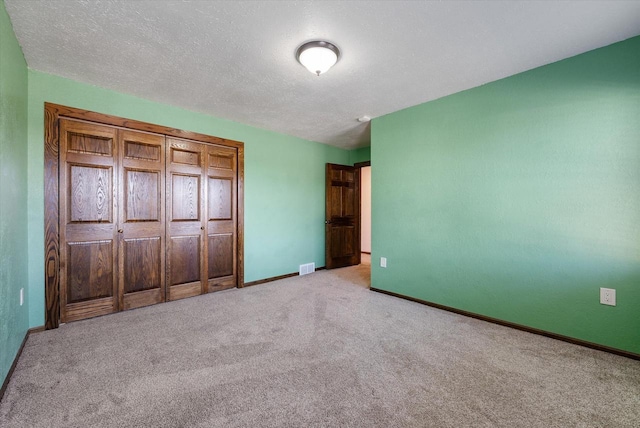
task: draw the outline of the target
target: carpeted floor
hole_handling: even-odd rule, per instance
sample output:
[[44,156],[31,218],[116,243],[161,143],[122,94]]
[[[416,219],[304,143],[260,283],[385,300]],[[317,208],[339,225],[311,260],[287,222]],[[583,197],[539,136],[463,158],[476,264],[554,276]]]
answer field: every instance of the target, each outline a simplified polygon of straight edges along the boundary
[[0,427],[257,427],[266,426],[319,427],[640,427],[640,362],[453,314],[367,290],[369,266],[363,266],[325,271],[243,289],[236,289],[74,323],[30,336],[0,407]]

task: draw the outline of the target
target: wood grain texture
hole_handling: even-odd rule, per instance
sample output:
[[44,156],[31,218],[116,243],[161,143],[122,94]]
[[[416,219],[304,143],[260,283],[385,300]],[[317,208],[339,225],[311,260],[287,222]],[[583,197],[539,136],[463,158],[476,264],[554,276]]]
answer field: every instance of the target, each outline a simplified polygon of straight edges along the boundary
[[124,143],[124,157],[128,159],[137,159],[151,161],[160,161],[161,159],[162,147],[157,145],[141,143],[136,141],[131,141],[125,138]]
[[157,288],[159,290],[162,286],[162,277],[164,273],[161,270],[162,264],[162,254],[164,250],[161,246],[163,241],[161,236],[140,238],[124,239],[124,250],[122,256],[124,259],[124,270],[123,285],[125,294]]
[[356,234],[355,227],[351,225],[337,226],[333,226],[330,231],[331,237],[331,253],[333,258],[341,258],[354,256],[356,249],[354,243]]
[[60,319],[59,276],[60,261],[59,256],[59,186],[58,176],[59,130],[59,107],[51,104],[45,104],[44,143],[44,214],[45,218],[44,255],[45,264],[44,268],[45,274],[45,329],[58,328]]
[[233,193],[232,188],[234,178],[218,177],[209,177],[208,188],[208,220],[233,220]]
[[360,169],[355,167],[331,164],[326,164],[325,233],[325,264],[328,269],[360,264]]
[[236,238],[237,246],[236,252],[237,256],[236,264],[237,268],[237,280],[236,278],[237,286],[241,288],[244,286],[244,146],[243,144],[237,147],[237,227],[237,234]]
[[208,240],[207,244],[208,268],[207,274],[208,286],[208,292],[212,292],[238,285],[237,272],[237,266],[238,206],[236,197],[238,176],[237,171],[237,149],[210,145],[207,149],[208,160],[207,171],[207,228]]
[[[157,180],[151,176],[162,169],[126,165],[130,161],[164,162],[164,143],[158,145],[136,135],[133,131],[179,138],[185,143],[202,143],[221,150],[211,149],[206,163],[219,171],[224,169],[235,172],[235,180],[231,190],[235,213],[233,220],[235,227],[233,275],[218,277],[215,283],[203,284],[201,293],[222,287],[237,286],[242,288],[244,275],[244,144],[240,142],[117,117],[45,102],[45,299],[46,303],[45,328],[56,328],[60,321],[61,268],[60,251],[60,184],[59,180],[60,162],[60,118],[73,118],[81,129],[83,123],[89,127],[96,123],[116,127],[118,135],[122,135],[124,143],[119,149],[108,147],[108,138],[103,135],[88,135],[81,130],[70,136],[70,154],[108,157],[118,152],[122,163],[121,167],[129,172],[128,177],[116,170],[122,177],[112,182],[111,187],[119,187],[118,194],[151,194],[158,185]],[[105,211],[103,203],[108,199],[108,194],[102,191],[94,197],[93,210],[78,206],[74,213],[75,220],[85,223],[89,217],[99,226],[98,231],[104,235],[106,223],[115,224],[117,219],[124,219],[124,225],[120,225],[120,232],[115,242],[119,242],[114,258],[118,260],[117,278],[125,278],[124,250],[125,239],[132,240],[139,239],[139,234],[152,233],[148,225],[165,218],[164,205],[136,196],[129,196],[117,204],[118,209],[127,210],[126,216],[112,208],[112,212]],[[118,286],[120,299],[115,302],[107,302],[100,298],[92,305],[83,309],[77,306],[84,302],[71,303],[68,321],[166,300],[164,296],[152,293],[155,288],[127,293],[124,286]],[[194,294],[193,285],[186,284],[178,288],[170,299],[185,297]],[[205,155],[194,161],[194,156],[190,155],[180,158],[188,164],[201,163]],[[165,184],[164,174],[160,174],[160,201],[164,200],[162,194]],[[208,273],[208,267],[201,262],[201,275],[203,279]],[[202,211],[208,195],[202,193],[200,203]],[[143,229],[133,234],[133,224],[141,224]],[[227,188],[218,190],[224,200],[228,192]],[[220,262],[228,272],[228,257]],[[89,188],[80,186],[77,191],[86,194]],[[82,172],[79,182],[88,175],[86,170],[77,170]],[[216,216],[227,213],[227,206],[223,208]],[[203,183],[206,176],[202,174],[200,186],[204,188]],[[161,272],[169,272],[168,266],[163,266]],[[202,252],[201,257],[209,258],[207,252]],[[209,240],[202,239],[205,247]],[[169,274],[162,274],[163,281]],[[105,189],[110,186],[106,184],[101,188]],[[70,155],[73,162],[78,161]],[[160,215],[154,215],[159,209]],[[205,220],[201,212],[200,219]],[[141,288],[134,284],[134,289]],[[235,149],[229,153],[228,148]]]
[[206,145],[174,138],[167,138],[166,153],[167,212],[166,239],[168,248],[167,259],[167,286],[170,300],[194,295],[195,285],[198,285],[199,294],[207,292],[207,242],[205,238],[206,192],[205,165],[200,161],[206,158]]
[[208,278],[210,279],[233,275],[234,272],[233,265],[234,260],[233,253],[234,242],[232,233],[209,235],[208,252]]
[[128,310],[150,305],[157,304],[165,301],[163,289],[155,288],[153,289],[139,291],[129,294],[124,294],[123,299],[122,310]]
[[135,130],[165,135],[193,141],[232,147],[243,147],[244,143],[232,140],[207,135],[144,122],[122,118],[95,112],[49,103],[45,103],[45,108],[49,107],[51,111],[56,113],[56,117],[61,116],[83,120],[95,123],[105,124]]
[[[59,123],[59,190],[60,240],[66,250],[60,254],[61,267],[60,298],[61,306],[61,321],[66,322],[78,319],[83,316],[93,316],[119,310],[117,295],[118,273],[116,266],[118,248],[117,227],[114,217],[118,162],[118,148],[116,142],[118,132],[115,128],[60,118]],[[82,135],[82,145],[76,141],[78,135]]]
[[209,167],[218,169],[222,169],[235,170],[236,165],[234,153],[229,153],[214,151],[209,151]]
[[68,134],[68,151],[70,152],[85,153],[103,155],[112,156],[112,141],[108,138],[100,137],[93,135],[89,135],[77,132],[73,132]]
[[172,221],[187,221],[200,220],[200,188],[201,177],[199,176],[173,173],[171,176],[172,194]]
[[222,277],[208,280],[208,292],[210,293],[224,290],[236,287],[235,278],[234,276]]
[[90,301],[67,304],[65,310],[65,315],[64,322],[71,322],[88,318],[109,314],[115,312],[116,310],[117,299],[113,297],[107,297],[109,298],[95,299]]
[[136,170],[124,168],[123,174],[124,182],[125,203],[124,210],[124,221],[161,221],[160,210],[163,201],[157,197],[161,192],[161,174],[157,171]]
[[187,165],[200,166],[201,164],[200,153],[186,150],[182,150],[174,148],[172,148],[171,153],[171,162],[183,164]]
[[66,259],[67,263],[66,299],[65,304],[77,303],[89,300],[113,297],[115,289],[114,278],[114,268],[115,262],[113,258],[115,244],[111,241],[98,241],[71,242],[67,243],[68,253]]
[[113,181],[112,183],[113,172],[112,167],[106,166],[101,166],[79,165],[69,164],[70,175],[69,186],[70,198],[68,206],[69,210],[69,221],[74,223],[91,222],[113,221],[112,210],[113,192]]
[[118,255],[119,275],[118,296],[120,310],[126,310],[158,303],[166,300],[165,280],[166,264],[165,229],[165,137],[161,135],[129,130],[119,129],[118,134],[120,175],[118,197],[119,248]]
[[170,258],[170,286],[193,282],[201,280],[201,236],[178,236],[170,238],[169,260]]
[[202,294],[202,290],[200,282],[198,282],[176,285],[171,287],[168,293],[168,300],[172,301],[195,296]]

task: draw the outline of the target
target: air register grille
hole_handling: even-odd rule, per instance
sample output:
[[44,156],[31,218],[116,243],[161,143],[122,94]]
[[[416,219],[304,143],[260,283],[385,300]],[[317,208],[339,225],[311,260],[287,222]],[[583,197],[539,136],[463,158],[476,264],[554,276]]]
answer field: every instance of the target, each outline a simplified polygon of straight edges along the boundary
[[299,266],[299,275],[304,275],[309,274],[315,272],[315,263],[306,263],[308,264],[303,264]]

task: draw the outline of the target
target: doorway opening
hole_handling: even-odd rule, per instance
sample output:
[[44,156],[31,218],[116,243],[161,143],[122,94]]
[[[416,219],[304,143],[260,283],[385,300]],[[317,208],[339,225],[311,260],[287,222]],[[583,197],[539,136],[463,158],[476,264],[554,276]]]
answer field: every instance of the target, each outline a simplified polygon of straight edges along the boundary
[[[352,266],[357,266],[359,272],[366,278],[367,288],[371,286],[370,276],[371,272],[370,256],[371,250],[371,198],[370,161],[357,163],[352,166],[327,163],[326,168],[325,211],[325,265],[327,269],[331,269]],[[364,168],[366,189],[362,192],[361,186],[362,182],[361,175]],[[363,214],[366,222],[363,231],[362,224]],[[364,253],[362,249],[364,231]],[[362,208],[364,198],[364,213]]]
[[360,168],[360,194],[360,213],[361,219],[360,223],[361,249],[361,265],[367,266],[369,281],[369,288],[371,285],[370,275],[371,271],[371,161],[357,163],[353,166]]

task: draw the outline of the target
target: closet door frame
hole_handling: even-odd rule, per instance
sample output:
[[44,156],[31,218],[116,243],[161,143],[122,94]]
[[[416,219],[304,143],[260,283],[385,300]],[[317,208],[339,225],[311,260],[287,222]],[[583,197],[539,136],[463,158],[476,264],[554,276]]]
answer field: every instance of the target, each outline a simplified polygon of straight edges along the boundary
[[236,254],[237,288],[244,287],[244,143],[236,141],[123,118],[45,102],[44,109],[44,195],[45,243],[44,247],[45,255],[44,266],[45,278],[45,329],[58,328],[60,321],[60,233],[59,196],[60,182],[59,175],[60,169],[59,160],[59,118],[70,118],[133,130],[153,133],[195,141],[201,143],[232,147],[237,150],[237,185],[236,189],[237,217],[237,250]]

